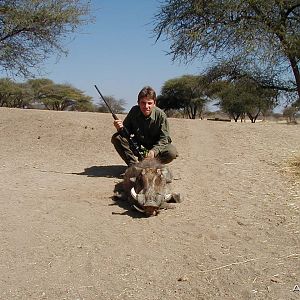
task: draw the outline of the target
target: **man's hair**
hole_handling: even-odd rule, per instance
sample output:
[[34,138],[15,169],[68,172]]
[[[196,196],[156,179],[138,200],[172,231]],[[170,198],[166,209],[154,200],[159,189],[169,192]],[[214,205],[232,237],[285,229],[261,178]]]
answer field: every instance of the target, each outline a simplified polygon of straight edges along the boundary
[[145,88],[144,86],[140,92],[139,91],[138,98],[138,103],[140,100],[141,99],[146,97],[148,99],[154,99],[152,100],[156,101],[156,93],[153,88],[149,86],[145,86]]

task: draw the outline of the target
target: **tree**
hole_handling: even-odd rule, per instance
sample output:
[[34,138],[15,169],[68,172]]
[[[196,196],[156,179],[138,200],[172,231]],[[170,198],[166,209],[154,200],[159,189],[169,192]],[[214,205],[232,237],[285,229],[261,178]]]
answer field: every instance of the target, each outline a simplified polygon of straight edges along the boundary
[[158,98],[157,105],[161,108],[165,110],[175,109],[178,110],[183,110],[186,115],[191,119],[195,119],[197,115],[201,115],[205,104],[207,100],[206,89],[206,82],[204,77],[191,75],[185,75],[178,78],[171,79],[165,82],[162,88],[161,93]]
[[[116,99],[112,96],[105,96],[105,99],[110,106],[113,112],[117,114],[118,113],[124,113],[125,111],[125,107],[126,103],[125,100],[121,99],[118,100]],[[99,112],[105,113],[109,113],[110,112],[109,110],[104,102],[100,102],[100,103],[97,110]]]
[[265,89],[254,82],[248,78],[244,78],[239,80],[231,81],[221,81],[213,85],[215,85],[213,93],[217,96],[220,100],[219,104],[224,112],[228,113],[236,122],[240,117],[242,118],[246,113],[252,123],[254,124],[259,114],[266,114],[266,112],[272,109],[276,106],[277,100],[277,92],[274,90],[269,90]]
[[283,111],[283,117],[285,117],[287,121],[287,123],[292,124],[297,124],[296,116],[297,110],[295,107],[289,106],[290,107],[286,107]]
[[29,105],[29,104],[32,100],[32,96],[31,92],[27,87],[25,84],[20,83],[16,83],[10,79],[6,78],[2,78],[1,80],[0,78],[0,106],[11,107],[23,108]]
[[159,40],[162,36],[171,41],[169,54],[173,55],[173,59],[193,60],[208,55],[216,62],[223,61],[227,63],[238,63],[241,70],[251,70],[253,77],[257,77],[258,81],[264,81],[267,86],[273,89],[283,90],[296,93],[298,95],[293,101],[300,101],[300,73],[299,69],[300,49],[300,5],[299,0],[231,0],[223,1],[213,0],[209,1],[193,0],[168,0],[164,1],[155,17],[155,23],[154,32]]
[[42,78],[38,79],[31,79],[27,80],[26,84],[28,85],[32,92],[33,96],[33,101],[42,103],[42,99],[44,95],[43,89],[41,89],[45,86],[54,85],[54,83],[52,80],[45,78]]
[[232,83],[227,81],[221,81],[214,84],[214,92],[215,96],[219,99],[219,103],[218,104],[225,113],[226,113],[237,122],[237,120],[241,117],[246,113],[246,109],[244,103],[243,104],[243,99],[236,88],[235,84]]
[[10,99],[12,96],[13,95],[15,86],[13,81],[8,78],[1,78],[0,81],[0,107],[7,106],[5,107],[9,106],[10,100]]
[[15,83],[14,92],[10,100],[10,104],[9,105],[10,107],[21,108],[26,108],[29,106],[33,99],[32,91],[30,89],[26,84],[22,83]]
[[61,1],[45,0],[41,1],[37,0],[0,0],[0,67],[4,70],[10,73],[26,76],[31,75],[33,68],[37,68],[44,60],[56,52],[60,55],[68,53],[63,47],[63,42],[67,37],[72,35],[79,27],[91,21],[90,15],[90,5],[88,1],[76,0],[59,0]]
[[[82,91],[67,84],[54,84],[52,85],[43,86],[40,91],[42,96],[41,99],[46,108],[50,110],[58,110],[62,111],[67,109],[68,107],[72,107],[72,110],[76,109],[80,109],[85,111],[89,109],[86,106],[91,104],[91,97],[85,95]],[[83,105],[85,103],[85,108]]]
[[50,110],[65,110],[68,108],[72,109],[72,110],[87,111],[93,110],[93,106],[91,101],[92,97],[84,95],[84,92],[68,84],[56,84],[52,81],[48,79],[33,79],[26,82],[31,87],[34,98],[36,102],[43,103],[46,108]]

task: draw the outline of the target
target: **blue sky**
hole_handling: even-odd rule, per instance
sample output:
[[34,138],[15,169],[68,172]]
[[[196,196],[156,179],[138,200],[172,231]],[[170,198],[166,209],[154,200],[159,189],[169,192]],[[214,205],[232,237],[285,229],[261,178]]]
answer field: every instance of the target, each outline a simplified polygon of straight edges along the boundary
[[96,103],[100,101],[94,86],[96,83],[104,96],[113,96],[117,99],[124,99],[126,103],[126,110],[136,103],[139,90],[146,85],[151,85],[159,94],[163,83],[169,79],[188,74],[197,74],[206,66],[199,59],[188,65],[177,62],[172,62],[172,57],[166,54],[169,50],[167,42],[160,41],[156,43],[152,33],[153,25],[153,18],[159,7],[159,0],[92,0],[92,6],[96,22],[80,29],[81,34],[76,34],[75,39],[65,46],[70,51],[67,57],[62,56],[56,64],[53,58],[45,64],[45,77],[52,79],[56,83],[68,83],[84,91],[88,95],[93,97]]

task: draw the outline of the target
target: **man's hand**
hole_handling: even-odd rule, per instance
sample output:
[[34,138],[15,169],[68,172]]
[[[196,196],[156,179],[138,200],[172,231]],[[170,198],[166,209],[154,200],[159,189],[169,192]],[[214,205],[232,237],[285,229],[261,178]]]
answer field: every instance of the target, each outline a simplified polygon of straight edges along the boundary
[[113,121],[115,122],[113,123],[115,127],[118,131],[123,128],[123,121],[118,119]]
[[144,158],[148,159],[156,157],[155,156],[155,152],[152,150],[151,150],[146,154],[148,155]]

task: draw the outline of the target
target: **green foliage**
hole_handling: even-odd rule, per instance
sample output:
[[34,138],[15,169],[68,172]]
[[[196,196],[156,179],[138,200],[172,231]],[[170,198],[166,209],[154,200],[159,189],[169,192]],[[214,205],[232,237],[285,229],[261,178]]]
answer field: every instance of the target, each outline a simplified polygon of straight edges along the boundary
[[23,108],[29,105],[29,104],[32,99],[32,94],[30,90],[31,89],[28,89],[26,85],[18,83],[16,83],[10,79],[6,78],[2,78],[1,80],[0,78],[0,107],[12,107]]
[[56,84],[52,81],[48,79],[31,79],[24,83],[18,83],[6,78],[2,78],[0,81],[0,106],[22,108],[29,107],[34,103],[43,104],[48,110],[62,110],[69,109],[81,111],[93,111],[94,107],[92,103],[92,97],[86,95],[80,90],[67,84]]
[[219,104],[221,108],[224,112],[228,113],[228,115],[236,121],[237,121],[240,116],[245,112],[245,107],[242,99],[239,93],[237,88],[236,90],[236,85],[228,82],[219,82],[215,84],[215,89],[214,87],[215,94],[220,100]]
[[187,115],[190,119],[195,119],[197,115],[201,115],[204,106],[207,100],[206,88],[207,88],[206,82],[204,77],[201,76],[185,75],[178,78],[171,79],[165,82],[162,88],[161,93],[157,100],[157,105],[161,108],[167,111],[172,109],[179,110],[183,110]]
[[288,0],[284,1],[272,0],[234,0],[220,1],[216,0],[206,1],[182,0],[168,0],[163,2],[155,18],[155,24],[154,31],[158,39],[162,36],[171,42],[170,53],[174,59],[183,59],[187,61],[210,55],[211,60],[218,63],[221,61],[237,64],[243,72],[251,70],[253,78],[257,78],[257,83],[262,81],[272,89],[274,88],[297,91],[300,99],[300,75],[299,70],[300,48],[300,5],[299,0]]
[[287,123],[292,124],[297,124],[296,115],[298,111],[298,108],[296,107],[288,106],[290,107],[286,107],[283,111],[283,117],[285,117],[287,122]]
[[31,88],[33,92],[36,101],[42,103],[47,109],[52,110],[65,110],[69,107],[72,107],[72,110],[87,111],[93,110],[92,99],[91,97],[84,95],[84,92],[68,84],[56,84],[52,81],[48,79],[33,79],[26,82]]
[[236,121],[246,113],[253,124],[255,122],[259,114],[265,114],[276,106],[277,100],[277,92],[274,90],[269,90],[264,88],[251,80],[247,78],[243,78],[235,81],[220,81],[214,84],[214,86],[212,89],[215,96],[219,98],[219,104],[223,111],[227,113]]
[[64,48],[63,43],[69,35],[70,39],[73,33],[81,26],[91,21],[90,15],[90,5],[88,1],[76,0],[59,0],[61,1],[45,0],[41,1],[35,0],[2,0],[0,4],[0,66],[6,71],[26,76],[30,75],[32,69],[38,67],[43,61],[54,53],[63,54],[67,53]]
[[13,95],[15,86],[13,82],[9,79],[7,78],[3,78],[5,79],[0,79],[0,106],[9,106],[11,96]]

